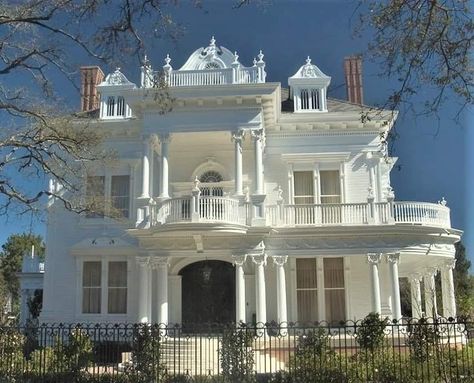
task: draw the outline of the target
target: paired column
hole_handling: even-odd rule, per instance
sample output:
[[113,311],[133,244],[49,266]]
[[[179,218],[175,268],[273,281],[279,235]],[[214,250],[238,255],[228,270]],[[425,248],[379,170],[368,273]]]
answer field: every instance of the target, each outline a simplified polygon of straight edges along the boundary
[[420,284],[422,278],[421,274],[415,273],[410,276],[410,283],[411,301],[412,317],[418,319],[423,316],[422,305],[421,287]]
[[378,313],[380,316],[381,312],[381,304],[380,289],[379,272],[378,268],[381,258],[382,253],[368,253],[367,258],[370,268],[371,290],[372,312]]
[[266,255],[263,249],[261,254],[252,256],[252,260],[255,265],[256,291],[256,320],[258,325],[263,325],[267,322],[266,313],[266,293],[265,276],[264,267],[266,264]]
[[424,283],[425,305],[425,316],[429,318],[433,318],[437,317],[437,308],[436,295],[435,280],[435,276],[437,272],[437,268],[429,268],[423,277]]
[[242,143],[244,135],[244,130],[238,130],[232,133],[232,140],[234,141],[235,151],[235,195],[240,196],[243,194],[243,179],[242,156]]
[[140,323],[147,323],[151,322],[151,278],[150,257],[137,257],[136,259],[138,267],[139,288],[138,291],[138,312],[137,321]]
[[246,311],[245,288],[245,279],[243,266],[244,266],[246,259],[246,255],[236,255],[232,257],[235,266],[236,288],[236,322],[237,324],[246,322]]
[[170,134],[166,133],[159,134],[159,140],[161,144],[161,170],[160,174],[161,178],[160,187],[160,196],[159,194],[160,199],[169,199],[169,183],[168,166],[169,148],[169,144],[171,139]]
[[286,280],[285,271],[284,267],[287,261],[288,257],[286,256],[273,256],[272,258],[274,263],[276,267],[277,281],[277,318],[278,324],[287,325],[287,313]]
[[142,189],[140,198],[145,199],[150,199],[150,186],[152,182],[152,164],[154,156],[154,152],[153,137],[148,137],[144,139],[143,146],[142,171]]
[[156,298],[157,306],[157,322],[164,325],[168,324],[168,257],[155,257],[151,259],[153,269],[157,269],[157,300]]
[[259,195],[264,195],[264,186],[263,188],[264,183],[263,162],[263,151],[264,131],[262,128],[257,130],[251,130],[251,134],[254,141],[255,163],[255,185],[254,194]]
[[443,312],[443,316],[446,318],[453,317],[451,318],[456,318],[456,306],[453,275],[453,270],[455,266],[456,260],[453,258],[447,260],[442,264],[441,269],[441,284],[442,292]]
[[387,259],[389,263],[391,283],[392,307],[392,318],[398,321],[402,319],[401,306],[400,294],[399,279],[398,266],[400,255],[400,253],[392,253],[387,255]]

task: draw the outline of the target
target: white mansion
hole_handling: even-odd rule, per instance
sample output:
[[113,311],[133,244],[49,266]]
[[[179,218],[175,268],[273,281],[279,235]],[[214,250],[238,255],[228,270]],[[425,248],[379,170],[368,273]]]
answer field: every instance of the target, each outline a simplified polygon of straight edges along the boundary
[[[266,65],[261,51],[251,67],[241,64],[238,55],[220,46],[212,39],[208,47],[197,49],[180,69],[174,69],[168,55],[161,71],[154,71],[148,62],[142,67],[140,86],[130,82],[119,69],[105,77],[98,67],[82,67],[82,110],[106,137],[106,146],[114,149],[118,156],[112,165],[91,167],[85,181],[89,196],[103,196],[122,217],[116,220],[99,214],[75,215],[50,200],[47,234],[42,322],[157,322],[162,323],[327,321],[333,323],[361,318],[374,311],[394,319],[402,318],[399,278],[410,278],[413,316],[438,314],[434,277],[440,271],[442,283],[442,313],[445,317],[456,315],[453,285],[454,243],[460,240],[460,232],[450,227],[450,212],[444,200],[437,203],[397,201],[390,185],[390,172],[397,159],[388,156],[385,140],[397,116],[389,111],[365,116],[369,109],[362,104],[361,67],[359,58],[346,58],[345,67],[349,101],[329,99],[326,94],[331,79],[308,59],[288,80],[289,88],[266,80]],[[163,111],[162,88],[156,87],[157,77],[166,82],[173,110]]]

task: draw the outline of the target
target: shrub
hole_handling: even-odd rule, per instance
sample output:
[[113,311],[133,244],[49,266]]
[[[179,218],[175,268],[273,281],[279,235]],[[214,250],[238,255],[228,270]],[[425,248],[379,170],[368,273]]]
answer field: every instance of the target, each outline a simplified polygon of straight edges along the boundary
[[387,319],[381,319],[378,313],[369,313],[362,321],[356,332],[357,340],[361,348],[365,351],[370,351],[372,352],[379,348],[383,345],[385,336],[384,331],[388,321]]
[[254,353],[251,347],[253,336],[244,326],[236,328],[232,325],[224,331],[222,339],[220,354],[222,373],[225,382],[234,383],[251,383],[255,382],[255,376],[253,372],[254,358]]
[[12,375],[23,366],[23,350],[25,342],[25,337],[17,330],[13,328],[2,328],[0,332],[0,377],[14,376]]
[[410,349],[410,354],[415,362],[423,362],[427,361],[435,346],[439,340],[439,336],[435,326],[429,324],[425,318],[421,318],[417,323],[411,324],[407,344]]

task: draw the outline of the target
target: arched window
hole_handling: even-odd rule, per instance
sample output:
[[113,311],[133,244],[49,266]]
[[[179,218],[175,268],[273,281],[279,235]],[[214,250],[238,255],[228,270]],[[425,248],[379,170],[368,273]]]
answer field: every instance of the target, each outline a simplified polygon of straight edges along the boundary
[[114,116],[115,102],[115,97],[111,96],[110,95],[107,99],[107,116]]
[[117,99],[117,116],[125,116],[125,102],[124,97],[120,96],[118,96]]
[[[204,184],[214,184],[223,181],[223,177],[216,171],[211,170],[206,172],[199,177],[200,182]],[[201,196],[215,196],[219,197],[223,196],[223,188],[219,186],[208,185],[204,185],[201,189]]]

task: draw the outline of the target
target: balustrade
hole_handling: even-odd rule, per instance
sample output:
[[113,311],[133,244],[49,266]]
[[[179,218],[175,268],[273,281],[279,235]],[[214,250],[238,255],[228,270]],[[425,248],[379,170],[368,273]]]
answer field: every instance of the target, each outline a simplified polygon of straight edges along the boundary
[[[209,85],[245,84],[263,82],[264,82],[258,75],[258,67],[238,67],[236,68],[208,69],[200,70],[182,70],[170,71],[166,76],[167,83],[169,87],[204,86]],[[157,71],[154,75],[156,79],[159,74]]]
[[[270,205],[265,207],[267,225],[273,227],[351,225],[389,224],[405,224],[424,225],[451,228],[449,208],[440,204],[416,202],[380,202],[378,203],[316,204]],[[221,222],[250,225],[252,208],[251,210],[248,203],[243,203],[236,199],[226,197],[206,196],[193,197],[189,196],[165,200],[161,204],[152,206],[151,210],[153,224],[161,223],[162,224],[184,222]],[[196,215],[192,214],[196,205]]]

